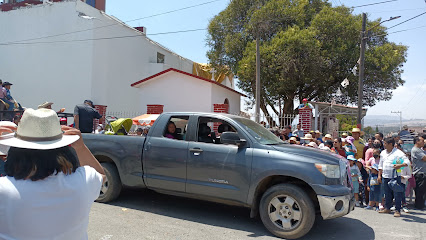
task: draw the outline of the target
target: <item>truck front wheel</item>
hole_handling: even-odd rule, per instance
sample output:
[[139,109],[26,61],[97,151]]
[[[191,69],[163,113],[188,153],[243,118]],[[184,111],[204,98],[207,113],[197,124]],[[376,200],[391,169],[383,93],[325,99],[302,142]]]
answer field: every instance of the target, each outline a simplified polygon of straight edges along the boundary
[[118,172],[117,168],[112,164],[110,163],[101,163],[101,164],[103,168],[107,179],[106,180],[104,184],[102,185],[99,197],[96,201],[104,203],[109,202],[116,199],[119,195],[121,191],[122,187],[121,181]]
[[291,239],[300,238],[309,232],[315,221],[315,211],[313,203],[307,194],[300,188],[291,184],[278,184],[268,189],[263,195],[260,202],[260,213],[261,219],[265,227],[274,235],[282,238]]

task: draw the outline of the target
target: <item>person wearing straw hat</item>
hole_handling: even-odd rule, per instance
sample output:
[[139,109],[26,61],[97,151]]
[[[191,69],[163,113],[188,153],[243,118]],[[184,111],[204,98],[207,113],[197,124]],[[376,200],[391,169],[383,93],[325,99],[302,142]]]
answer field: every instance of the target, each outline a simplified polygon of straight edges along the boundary
[[318,129],[317,131],[316,129],[314,138],[316,138],[316,140],[321,141],[319,142],[323,143],[323,139],[321,138],[321,134],[322,134]]
[[5,167],[6,177],[0,177],[0,239],[88,239],[87,231],[90,208],[94,201],[98,197],[102,185],[105,180],[105,174],[103,168],[85,145],[78,130],[64,126],[60,126],[55,111],[47,109],[27,109],[24,113],[15,133],[9,128],[0,127],[0,133],[11,132],[13,133],[0,136],[0,145],[10,146]]
[[332,136],[330,134],[326,134],[322,140],[324,141],[319,145],[320,150],[321,148],[322,150],[325,146],[325,142],[327,141],[331,141],[332,140]]
[[312,135],[313,134],[307,133],[309,134],[305,134],[305,136],[300,139],[306,140],[305,141],[305,145],[309,144],[311,142],[315,142],[315,140]]
[[353,128],[351,132],[354,139],[353,144],[356,148],[357,152],[356,151],[355,158],[357,159],[361,158],[364,159],[363,152],[365,145],[365,143],[363,139],[359,137],[364,133],[358,128]]
[[[51,109],[52,109],[53,102],[47,102],[47,101],[43,103],[39,105],[38,104],[38,109],[42,108]],[[63,113],[65,110],[65,108],[61,108],[57,113]]]
[[410,133],[407,125],[405,125],[401,128],[403,129],[399,132],[399,136],[406,136],[406,135],[410,136]]

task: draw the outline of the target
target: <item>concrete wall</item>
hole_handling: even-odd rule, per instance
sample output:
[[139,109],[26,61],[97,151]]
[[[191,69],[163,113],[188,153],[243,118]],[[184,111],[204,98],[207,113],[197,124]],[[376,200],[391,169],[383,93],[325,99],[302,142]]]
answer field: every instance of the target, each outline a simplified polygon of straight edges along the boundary
[[211,89],[212,84],[192,77],[171,71],[162,75],[157,78],[147,81],[138,87],[140,99],[140,104],[144,106],[144,107],[138,111],[146,112],[146,105],[155,104],[164,105],[164,112],[212,112]]
[[[31,42],[44,42],[37,44],[0,45],[0,79],[13,83],[12,94],[23,106],[35,108],[39,104],[45,101],[52,101],[54,109],[65,107],[67,112],[72,112],[75,105],[81,103],[86,99],[92,99],[96,104],[107,105],[109,111],[146,111],[146,104],[141,105],[137,89],[131,87],[130,84],[144,78],[171,67],[191,73],[192,69],[192,61],[181,57],[147,38],[141,33],[121,23],[117,20],[80,1],[68,1],[34,6],[6,12],[0,12],[0,43],[4,43],[89,29],[91,30],[65,35],[35,40]],[[92,41],[75,41],[75,40],[119,37],[124,36],[136,36],[132,37]],[[165,64],[157,63],[157,51],[165,55]],[[87,16],[93,19],[83,18],[78,14]],[[58,41],[74,41],[72,42],[56,42]]]

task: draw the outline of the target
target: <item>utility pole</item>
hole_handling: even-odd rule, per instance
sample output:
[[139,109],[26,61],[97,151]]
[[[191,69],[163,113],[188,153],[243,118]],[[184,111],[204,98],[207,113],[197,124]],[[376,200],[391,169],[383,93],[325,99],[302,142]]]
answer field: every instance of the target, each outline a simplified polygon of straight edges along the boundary
[[260,41],[259,36],[259,32],[257,32],[256,41],[256,88],[255,99],[256,103],[255,110],[255,121],[258,123],[260,123],[260,91],[261,87],[260,80],[260,54],[259,47]]
[[362,104],[363,96],[363,91],[364,71],[365,54],[366,42],[366,25],[367,17],[365,13],[363,13],[362,16],[362,22],[361,41],[360,52],[359,73],[358,94],[358,105],[357,126],[358,124],[362,128],[361,124],[362,114],[362,110],[363,102]]
[[394,111],[396,112],[392,111],[391,112],[391,113],[395,113],[395,114],[399,115],[400,119],[400,133],[402,130],[402,112],[400,111]]

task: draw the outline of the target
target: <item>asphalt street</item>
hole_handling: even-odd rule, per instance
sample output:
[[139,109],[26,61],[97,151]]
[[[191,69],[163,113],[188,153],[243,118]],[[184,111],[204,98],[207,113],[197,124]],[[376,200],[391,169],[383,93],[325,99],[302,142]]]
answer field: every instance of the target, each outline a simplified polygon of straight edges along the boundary
[[[91,210],[88,231],[90,240],[107,240],[160,239],[164,240],[173,239],[178,240],[195,239],[199,240],[236,239],[251,239],[255,240],[278,239],[272,235],[264,228],[260,219],[250,219],[249,210],[244,208],[228,206],[214,203],[165,195],[149,191],[131,191],[127,190],[115,201],[108,204],[94,203]],[[391,214],[382,215],[374,211],[357,208],[346,217],[324,221],[318,217],[312,230],[303,239],[336,239],[355,240],[381,239],[385,240],[394,239],[403,240],[426,239],[426,211],[413,211],[409,214],[403,214],[401,218],[394,218]]]

